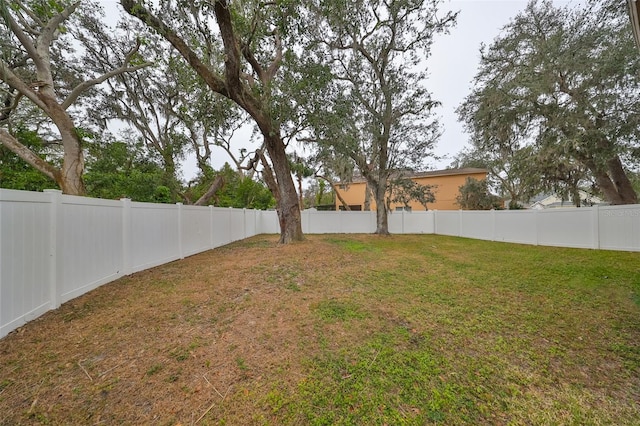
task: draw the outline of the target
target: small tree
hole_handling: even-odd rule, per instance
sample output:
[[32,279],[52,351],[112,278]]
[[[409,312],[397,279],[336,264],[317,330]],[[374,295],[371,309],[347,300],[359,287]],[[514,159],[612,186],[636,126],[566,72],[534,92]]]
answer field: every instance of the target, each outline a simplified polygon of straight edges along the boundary
[[487,180],[485,179],[479,181],[471,177],[467,177],[464,185],[459,187],[459,194],[456,198],[456,202],[462,209],[469,210],[488,210],[500,208],[500,198],[490,193]]

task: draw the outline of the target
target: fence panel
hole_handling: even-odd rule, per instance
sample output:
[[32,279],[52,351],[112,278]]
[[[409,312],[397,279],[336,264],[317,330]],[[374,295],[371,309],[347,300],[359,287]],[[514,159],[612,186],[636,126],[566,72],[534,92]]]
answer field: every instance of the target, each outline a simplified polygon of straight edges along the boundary
[[629,206],[615,206],[599,207],[599,221],[597,227],[599,235],[599,248],[615,250],[619,250],[640,251],[640,205],[631,205]]
[[319,211],[307,210],[302,213],[302,227],[304,233],[315,234],[338,233],[341,226],[342,212],[328,211]]
[[258,211],[258,234],[276,234],[280,233],[279,221],[276,210],[269,210],[265,211]]
[[[139,203],[128,200],[113,201],[63,195],[58,191],[38,193],[0,189],[0,337],[61,303],[126,274],[138,271],[261,233],[279,234],[278,218],[275,211],[256,211],[221,208]],[[640,205],[538,211],[454,211],[394,212],[389,215],[389,228],[392,233],[432,233],[518,243],[640,251]],[[376,212],[328,212],[302,211],[303,231],[307,233],[373,233],[376,227]]]
[[431,234],[435,233],[435,224],[434,219],[435,215],[435,211],[415,211],[413,212],[403,212],[403,229],[404,233],[413,234]]
[[185,257],[210,249],[212,245],[211,237],[212,231],[211,211],[208,207],[198,206],[181,206],[180,218],[181,222],[181,257]]
[[254,236],[258,234],[257,229],[257,210],[244,210],[244,216],[245,224],[244,226],[245,230],[245,234],[244,238],[248,238]]
[[213,230],[213,247],[221,246],[232,242],[232,231],[230,227],[230,218],[231,210],[226,208],[221,208],[211,207],[211,219]]
[[496,211],[495,228],[495,241],[499,241],[526,244],[537,244],[537,224],[536,219],[537,211],[531,210],[518,210],[516,211]]
[[246,230],[245,228],[246,224],[245,219],[245,214],[244,210],[239,210],[229,209],[229,226],[231,230],[231,241],[238,241],[244,239]]
[[441,235],[460,236],[461,231],[460,222],[461,215],[460,211],[435,211],[436,218],[435,233]]
[[122,205],[120,201],[94,199],[85,197],[61,195],[61,216],[59,221],[58,238],[58,244],[62,244],[61,255],[58,259],[58,284],[60,304],[81,295],[107,282],[114,280],[123,275],[123,224]]
[[175,260],[180,258],[179,215],[179,206],[175,205],[132,202],[130,219],[131,251],[131,270],[135,272]]
[[339,219],[339,228],[337,232],[342,233],[373,233],[376,229],[376,219],[375,212],[359,211],[344,211],[342,212],[336,212]]
[[589,248],[593,247],[594,241],[594,236],[592,231],[593,225],[593,208],[556,208],[558,209],[542,210],[537,212],[537,234],[538,244],[548,246],[556,246],[580,248]]
[[405,211],[390,211],[387,216],[388,225],[388,229],[390,233],[395,234],[404,234],[405,232],[404,226],[405,218]]
[[495,211],[463,211],[461,214],[460,234],[465,237],[486,240],[493,240],[495,237]]
[[51,249],[51,194],[35,193],[0,189],[0,337],[51,309],[52,305],[51,286],[52,259],[50,255]]

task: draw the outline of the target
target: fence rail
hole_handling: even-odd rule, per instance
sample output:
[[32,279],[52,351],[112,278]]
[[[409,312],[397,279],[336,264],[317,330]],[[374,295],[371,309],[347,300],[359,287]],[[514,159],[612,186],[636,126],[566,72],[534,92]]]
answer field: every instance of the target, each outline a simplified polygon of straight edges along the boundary
[[[124,200],[114,201],[64,195],[57,191],[41,193],[0,189],[0,338],[29,321],[52,309],[101,285],[123,276],[259,234],[278,233],[279,227],[276,212],[192,206],[141,203]],[[438,234],[517,243],[600,249],[640,251],[640,205],[535,211],[450,211],[394,212],[389,215],[389,229],[392,234]],[[375,212],[332,212],[307,210],[302,213],[303,231],[307,233],[372,233],[376,227]]]

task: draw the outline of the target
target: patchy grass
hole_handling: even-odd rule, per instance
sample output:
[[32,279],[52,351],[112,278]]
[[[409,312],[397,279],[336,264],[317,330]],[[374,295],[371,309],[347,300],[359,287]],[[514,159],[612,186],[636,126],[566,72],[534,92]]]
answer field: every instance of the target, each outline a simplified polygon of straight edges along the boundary
[[0,340],[0,424],[224,424],[289,425],[560,424],[640,424],[640,254],[513,245],[431,235],[391,237],[330,235],[308,236],[305,242],[283,247],[274,244],[274,236],[261,236],[120,279],[70,302]]

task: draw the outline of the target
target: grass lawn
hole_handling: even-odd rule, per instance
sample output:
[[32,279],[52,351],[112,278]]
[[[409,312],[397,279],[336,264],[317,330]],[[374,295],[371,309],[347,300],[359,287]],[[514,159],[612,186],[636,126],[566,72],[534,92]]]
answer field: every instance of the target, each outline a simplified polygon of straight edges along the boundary
[[525,246],[430,235],[380,237],[369,235],[311,235],[304,242],[288,246],[275,245],[276,236],[260,236],[123,278],[66,304],[0,340],[0,424],[315,425],[416,425],[433,424],[548,425],[640,425],[640,253],[633,253]]

